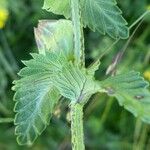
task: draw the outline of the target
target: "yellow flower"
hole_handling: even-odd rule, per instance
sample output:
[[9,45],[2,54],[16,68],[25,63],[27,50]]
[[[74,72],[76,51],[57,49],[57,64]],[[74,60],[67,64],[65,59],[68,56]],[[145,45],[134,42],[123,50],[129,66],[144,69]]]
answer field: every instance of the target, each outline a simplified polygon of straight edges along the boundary
[[8,18],[8,16],[9,14],[7,9],[0,9],[0,29],[4,28],[5,25]]
[[144,72],[144,77],[150,81],[150,70],[148,70]]

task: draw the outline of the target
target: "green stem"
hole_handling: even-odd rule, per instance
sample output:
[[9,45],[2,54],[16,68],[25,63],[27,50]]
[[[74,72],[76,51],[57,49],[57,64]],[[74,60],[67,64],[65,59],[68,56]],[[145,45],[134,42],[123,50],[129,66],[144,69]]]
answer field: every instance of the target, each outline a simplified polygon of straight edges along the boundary
[[71,0],[71,4],[72,18],[73,27],[74,37],[74,53],[76,58],[75,59],[75,63],[82,65],[86,64],[85,63],[84,52],[84,43],[83,28],[81,21],[81,13],[80,4],[80,0]]
[[72,103],[71,106],[71,126],[72,142],[72,150],[83,150],[85,149],[84,142],[83,124],[83,105],[82,105],[78,103]]
[[133,25],[130,25],[129,29],[133,28],[133,27],[141,21],[146,15],[150,13],[149,9],[148,11],[144,12],[134,23],[131,24]]
[[[81,13],[80,4],[80,0],[71,0],[71,4],[72,20],[74,36],[74,47],[75,63],[81,65],[79,66],[83,66],[85,65],[84,50],[84,44],[83,27],[81,21]],[[71,126],[72,140],[73,150],[83,150],[85,149],[84,142],[83,123],[83,105],[82,105],[78,103],[72,103],[71,106]]]
[[0,123],[10,123],[14,121],[14,119],[12,118],[0,118]]

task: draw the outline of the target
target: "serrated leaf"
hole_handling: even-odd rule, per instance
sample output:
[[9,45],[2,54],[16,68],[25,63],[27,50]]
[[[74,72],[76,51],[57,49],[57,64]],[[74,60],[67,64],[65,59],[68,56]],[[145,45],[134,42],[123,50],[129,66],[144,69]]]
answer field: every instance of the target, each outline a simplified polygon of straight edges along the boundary
[[100,64],[100,60],[98,60],[95,62],[90,66],[89,67],[87,70],[88,74],[92,76],[93,78],[95,74],[95,73],[99,68]]
[[[44,131],[46,127],[49,123],[51,115],[53,111],[55,104],[57,104],[58,100],[59,100],[60,96],[59,92],[54,89],[48,85],[42,86],[39,83],[40,88],[38,90],[37,88],[33,86],[32,88],[27,87],[25,88],[29,90],[24,90],[22,91],[19,89],[14,98],[15,100],[20,99],[20,100],[17,104],[16,102],[15,110],[17,113],[16,117],[15,118],[15,125],[17,125],[15,132],[18,137],[17,138],[18,143],[21,145],[26,145],[24,144],[30,145],[33,143],[38,136],[39,135]],[[26,94],[29,92],[31,94]]]
[[127,25],[126,27],[127,23],[125,20],[121,15],[122,12],[121,11],[116,5],[116,1],[114,0],[81,0],[82,12],[82,16],[85,27],[86,25],[94,31],[96,30],[97,31],[103,34],[107,33],[110,36],[115,39],[119,38],[124,39],[128,38],[129,34],[128,28]]
[[119,103],[119,104],[132,113],[133,113],[133,115],[140,118],[144,121],[148,123],[150,123],[150,92],[146,88],[148,85],[148,83],[144,81],[144,80],[140,75],[139,73],[133,71],[128,73],[111,77],[101,82],[101,86],[105,89],[108,95],[116,97]]
[[77,67],[79,66],[74,66],[71,62],[70,64],[64,66],[63,70],[57,76],[54,80],[54,81],[56,88],[60,91],[61,95],[62,95],[67,98],[75,102],[84,103],[88,102],[87,101],[91,96],[93,94],[101,90],[101,88],[97,82],[93,79],[93,76],[89,75],[86,69],[82,68]]
[[73,59],[73,34],[72,25],[71,21],[67,20],[65,20],[61,19],[61,20],[56,21],[47,20],[43,20],[39,21],[38,27],[34,30],[36,42],[40,53],[44,54],[46,50],[47,51],[61,51],[65,54],[64,55],[68,57],[68,59]]
[[16,102],[15,108],[14,109],[17,113],[15,117],[16,133],[18,142],[20,145],[29,144],[29,145],[33,143],[37,137],[39,135],[40,135],[49,123],[51,115],[53,111],[55,104],[57,104],[60,97],[60,95],[58,91],[53,85],[52,80],[51,80],[54,75],[61,70],[62,70],[62,63],[65,64],[65,59],[63,59],[59,53],[56,54],[48,52],[50,53],[46,53],[46,58],[44,55],[40,54],[32,54],[32,55],[34,59],[27,61],[23,63],[27,66],[19,72],[19,74],[22,78],[20,80],[14,81],[14,86],[12,89],[16,91],[14,98]]
[[[81,8],[82,20],[85,27],[87,26],[94,31],[97,31],[103,34],[107,33],[110,36],[115,39],[119,38],[124,39],[128,38],[129,34],[129,30],[127,26],[126,27],[127,23],[121,14],[122,14],[121,10],[118,8],[116,4],[117,4],[115,0],[106,0],[108,1],[102,0],[81,0]],[[62,1],[58,0],[45,0],[44,7],[45,9],[48,8],[50,9],[48,10],[54,13],[63,15],[69,17],[71,16],[71,13],[70,8],[71,8],[69,0]]]
[[16,104],[14,109],[17,113],[15,118],[16,132],[18,143],[22,145],[27,144],[32,144],[35,140],[44,130],[49,123],[51,114],[52,114],[55,104],[57,104],[59,99],[61,95],[75,102],[86,103],[86,102],[90,96],[101,89],[99,84],[90,76],[85,68],[80,68],[76,66],[70,61],[59,51],[53,52],[46,52],[46,55],[40,54],[31,54],[33,58],[32,60],[22,62],[27,66],[19,72],[21,79],[16,81],[14,81],[14,85],[12,89],[16,91],[14,98]]

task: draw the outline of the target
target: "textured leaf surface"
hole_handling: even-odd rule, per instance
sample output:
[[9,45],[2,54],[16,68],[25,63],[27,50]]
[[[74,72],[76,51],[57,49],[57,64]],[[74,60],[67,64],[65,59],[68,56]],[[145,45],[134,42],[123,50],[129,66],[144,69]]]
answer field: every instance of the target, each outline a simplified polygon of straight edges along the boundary
[[127,23],[123,17],[121,15],[122,12],[121,11],[116,5],[116,1],[114,0],[81,0],[82,4],[82,16],[85,27],[86,25],[89,27],[94,31],[96,30],[103,34],[107,33],[107,34],[113,38],[118,39],[116,38],[121,38],[123,39],[128,38],[129,35],[128,30]]
[[69,59],[73,59],[73,34],[72,25],[71,21],[61,19],[63,20],[55,21],[45,20],[41,20],[38,25],[38,28],[35,28],[35,37],[39,51],[39,53],[40,53],[44,54],[46,50],[51,51],[62,51]]
[[[116,4],[117,4],[115,0],[81,0],[81,6],[82,20],[84,24],[85,28],[87,26],[94,31],[97,31],[103,34],[107,33],[110,36],[115,39],[119,38],[124,39],[128,38],[129,34],[129,30],[127,26],[126,27],[127,23],[121,14],[122,14],[121,10],[118,8]],[[69,1],[69,0],[62,1],[58,0],[45,0],[44,6],[45,10],[47,8],[49,8],[49,12],[50,11],[57,14],[62,14],[67,17],[67,18],[71,16],[70,8],[71,8]]]
[[32,54],[33,58],[35,59],[30,60],[23,63],[28,66],[21,70],[19,74],[22,78],[19,80],[14,82],[15,86],[13,88],[16,92],[14,98],[16,102],[15,108],[14,109],[17,113],[15,117],[15,124],[17,125],[16,130],[16,132],[18,143],[22,145],[27,144],[32,144],[37,137],[39,135],[40,135],[49,123],[51,115],[53,111],[55,105],[58,101],[60,97],[60,96],[59,92],[55,89],[52,83],[51,79],[54,74],[61,70],[61,61],[65,61],[63,58],[59,60],[60,56],[59,55],[55,55],[52,53],[48,53],[46,58],[44,55],[40,54]]
[[144,81],[144,79],[138,75],[140,74],[138,73],[133,71],[126,74],[120,75],[119,75],[112,77],[109,78],[104,81],[101,82],[101,85],[106,91],[109,95],[114,96],[116,97],[120,105],[122,106],[129,111],[134,114],[134,116],[141,118],[144,121],[150,123],[150,92],[146,88],[148,85],[148,83]]
[[100,60],[98,60],[92,64],[87,70],[89,75],[92,75],[90,76],[94,77],[96,71],[98,70],[101,63],[100,64]]
[[63,71],[58,74],[54,81],[55,82],[55,86],[58,88],[61,94],[62,95],[67,98],[75,102],[87,103],[86,102],[87,99],[93,94],[101,90],[100,86],[99,85],[93,78],[93,76],[91,76],[87,73],[86,69],[79,68],[78,66],[74,66],[71,62],[70,64],[65,66],[63,69]]
[[46,52],[46,55],[40,54],[32,54],[33,59],[26,61],[22,62],[27,66],[19,72],[21,79],[14,82],[14,86],[13,88],[16,92],[14,98],[16,102],[15,109],[14,109],[17,113],[15,119],[15,124],[17,125],[16,129],[16,133],[18,141],[18,143],[22,145],[27,144],[32,144],[37,137],[37,136],[41,134],[48,124],[55,105],[58,101],[61,95],[75,102],[84,102],[94,93],[99,91],[100,89],[99,83],[96,82],[91,75],[88,75],[88,71],[86,69],[77,67],[70,61],[60,52],[56,51],[57,52]]

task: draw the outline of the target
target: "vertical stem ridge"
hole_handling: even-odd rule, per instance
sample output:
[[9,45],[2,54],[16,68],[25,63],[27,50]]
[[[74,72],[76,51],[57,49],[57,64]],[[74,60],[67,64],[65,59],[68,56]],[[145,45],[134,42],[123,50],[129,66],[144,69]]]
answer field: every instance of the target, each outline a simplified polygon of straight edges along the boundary
[[74,48],[75,58],[76,56],[75,61],[76,61],[75,63],[82,65],[86,64],[85,63],[84,52],[84,43],[83,28],[81,21],[81,13],[80,4],[80,0],[71,0],[71,4],[72,18],[73,27],[74,37]]
[[72,149],[75,150],[85,150],[84,141],[83,125],[83,106],[81,104],[77,103],[72,103],[71,106],[71,126],[72,142]]

